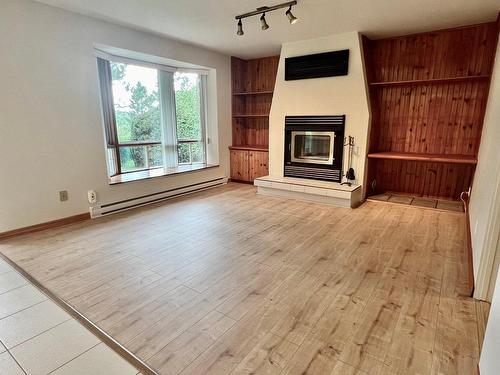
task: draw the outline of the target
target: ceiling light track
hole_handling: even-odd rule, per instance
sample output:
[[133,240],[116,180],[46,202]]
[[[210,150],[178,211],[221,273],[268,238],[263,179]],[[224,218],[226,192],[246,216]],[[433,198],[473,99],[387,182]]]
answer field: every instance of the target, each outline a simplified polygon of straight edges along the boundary
[[242,19],[258,15],[260,15],[261,29],[266,31],[269,27],[269,26],[265,18],[266,13],[284,8],[288,8],[285,14],[291,24],[295,24],[299,19],[293,15],[291,11],[293,6],[298,4],[296,0],[269,7],[267,6],[257,8],[255,11],[250,12],[235,16],[235,19],[238,20],[237,27],[237,35],[244,35],[243,27],[242,23]]

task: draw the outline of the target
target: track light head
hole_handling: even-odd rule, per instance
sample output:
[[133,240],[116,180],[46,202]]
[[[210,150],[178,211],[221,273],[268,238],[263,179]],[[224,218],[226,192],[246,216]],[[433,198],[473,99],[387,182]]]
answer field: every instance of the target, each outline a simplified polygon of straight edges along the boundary
[[286,10],[286,15],[289,20],[290,24],[295,24],[298,20],[298,18],[293,15],[291,11],[292,7],[291,5],[287,11]]
[[237,35],[240,36],[244,35],[243,27],[242,26],[242,22],[240,18],[237,25]]
[[261,28],[262,30],[266,30],[270,27],[269,26],[266,21],[265,17],[265,13],[262,13],[261,18],[260,16]]

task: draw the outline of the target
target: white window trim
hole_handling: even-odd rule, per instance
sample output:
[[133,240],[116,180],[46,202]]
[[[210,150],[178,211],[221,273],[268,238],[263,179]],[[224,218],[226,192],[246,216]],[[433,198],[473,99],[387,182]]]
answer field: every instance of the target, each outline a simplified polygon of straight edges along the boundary
[[160,64],[137,59],[120,56],[107,53],[97,49],[94,49],[94,54],[95,56],[109,61],[140,66],[175,73],[175,72],[188,73],[194,73],[205,76],[209,75],[209,69],[201,69],[182,67],[178,67]]

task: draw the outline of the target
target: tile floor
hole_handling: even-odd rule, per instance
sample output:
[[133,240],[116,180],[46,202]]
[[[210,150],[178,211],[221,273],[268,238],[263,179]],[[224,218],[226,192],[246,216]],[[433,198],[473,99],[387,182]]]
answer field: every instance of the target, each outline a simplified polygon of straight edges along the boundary
[[19,274],[6,262],[0,258],[0,375],[44,375],[48,374],[61,375],[99,374],[114,375],[137,375],[138,371],[100,340]]
[[423,207],[431,208],[435,208],[443,210],[462,212],[464,212],[463,203],[458,201],[450,201],[431,198],[414,197],[406,195],[400,195],[388,193],[382,194],[368,197],[371,200],[382,201],[401,204]]

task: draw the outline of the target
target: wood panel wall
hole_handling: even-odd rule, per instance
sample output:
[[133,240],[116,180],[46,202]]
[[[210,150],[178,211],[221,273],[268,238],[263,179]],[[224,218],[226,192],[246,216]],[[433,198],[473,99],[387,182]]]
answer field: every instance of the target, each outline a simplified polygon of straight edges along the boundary
[[232,85],[233,93],[245,93],[269,91],[273,91],[279,59],[279,56],[272,56],[268,57],[246,60],[232,57]]
[[375,67],[372,78],[372,82],[384,82],[414,80],[435,79],[483,75],[490,75],[494,56],[491,52],[495,50],[498,30],[496,22],[473,26],[418,34],[372,41],[370,45],[371,62]]
[[[364,53],[369,85],[372,116],[369,150],[369,157],[383,158],[386,152],[398,160],[368,159],[368,194],[376,194],[388,191],[455,199],[473,183],[474,165],[461,165],[460,160],[465,156],[475,159],[478,153],[498,35],[498,26],[496,22],[472,26],[379,40],[364,39]],[[413,155],[434,155],[444,159],[441,163],[406,160]]]
[[467,191],[474,172],[474,165],[466,164],[425,162],[398,160],[375,160],[372,166],[375,170],[375,174],[377,179],[377,191],[382,192],[396,192],[410,194],[417,196],[451,199],[455,197],[459,197],[462,191]]
[[413,153],[467,155],[473,156],[477,155],[481,133],[483,118],[486,106],[489,81],[484,80],[459,82],[455,83],[399,85],[389,86],[373,90],[372,99],[376,107],[381,108],[377,126],[378,130],[372,144],[371,148],[377,151],[389,151]]

